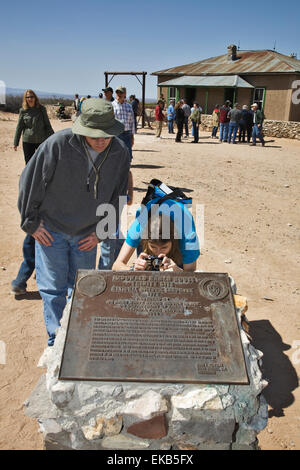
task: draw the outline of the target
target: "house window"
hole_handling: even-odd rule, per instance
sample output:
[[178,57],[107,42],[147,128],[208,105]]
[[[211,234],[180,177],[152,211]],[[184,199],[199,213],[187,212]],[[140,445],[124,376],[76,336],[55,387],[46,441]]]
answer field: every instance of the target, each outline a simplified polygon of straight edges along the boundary
[[176,103],[177,97],[177,91],[176,87],[169,87],[169,101],[171,100],[175,100]]
[[262,110],[263,110],[264,106],[265,90],[265,88],[255,88],[254,91],[253,98],[253,102],[258,104],[259,109]]

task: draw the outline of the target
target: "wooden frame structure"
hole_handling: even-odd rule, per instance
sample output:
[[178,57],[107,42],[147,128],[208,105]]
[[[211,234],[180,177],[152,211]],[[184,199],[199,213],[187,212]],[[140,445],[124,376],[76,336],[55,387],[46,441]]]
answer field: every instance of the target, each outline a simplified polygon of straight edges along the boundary
[[[108,87],[112,79],[117,75],[132,75],[136,76],[136,77],[142,86],[142,128],[146,127],[145,126],[145,84],[147,72],[104,72],[105,78],[105,87]],[[142,83],[141,81],[138,76],[138,75],[142,75]],[[113,75],[112,76],[109,80],[109,75]]]

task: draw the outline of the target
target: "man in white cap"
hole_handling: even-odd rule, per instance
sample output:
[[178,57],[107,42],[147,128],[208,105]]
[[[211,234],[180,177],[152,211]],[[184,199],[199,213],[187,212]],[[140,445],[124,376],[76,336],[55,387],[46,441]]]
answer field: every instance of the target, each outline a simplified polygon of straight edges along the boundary
[[258,104],[254,102],[251,106],[251,110],[253,119],[252,138],[252,146],[256,146],[256,138],[258,137],[263,147],[264,145],[265,147],[265,142],[263,138],[262,132],[262,128],[264,117],[262,111],[258,109]]
[[93,98],[83,102],[80,115],[74,123],[72,129],[65,129],[51,136],[41,145],[24,170],[20,179],[20,189],[18,205],[21,215],[21,226],[24,231],[32,235],[36,241],[36,280],[43,302],[45,323],[49,337],[48,345],[52,346],[67,299],[67,294],[71,294],[77,269],[95,269],[97,246],[99,242],[96,232],[96,226],[105,217],[97,214],[100,204],[112,204],[118,218],[119,212],[119,196],[126,196],[130,163],[128,148],[116,136],[123,131],[124,125],[115,118],[112,105],[109,101]]

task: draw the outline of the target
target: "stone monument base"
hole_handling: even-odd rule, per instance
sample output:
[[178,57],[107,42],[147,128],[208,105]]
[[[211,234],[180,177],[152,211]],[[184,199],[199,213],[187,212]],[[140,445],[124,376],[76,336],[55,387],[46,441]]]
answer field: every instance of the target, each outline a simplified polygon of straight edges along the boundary
[[261,393],[267,382],[263,380],[260,368],[262,353],[253,347],[244,328],[247,303],[245,298],[235,294],[234,299],[250,385],[232,385],[153,383],[83,381],[63,381],[58,378],[71,305],[66,307],[54,346],[45,350],[37,366],[48,368],[25,403],[25,412],[27,416],[37,419],[44,437],[45,449],[50,450],[66,449],[89,450],[251,450],[258,449],[257,435],[267,424],[267,404]]

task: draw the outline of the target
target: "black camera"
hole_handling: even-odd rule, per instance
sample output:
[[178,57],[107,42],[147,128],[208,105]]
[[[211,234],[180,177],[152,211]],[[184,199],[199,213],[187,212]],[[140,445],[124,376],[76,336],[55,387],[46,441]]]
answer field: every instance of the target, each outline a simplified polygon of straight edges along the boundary
[[159,271],[162,264],[163,258],[161,258],[154,256],[148,256],[147,261],[148,265],[148,269],[146,270],[153,271]]

